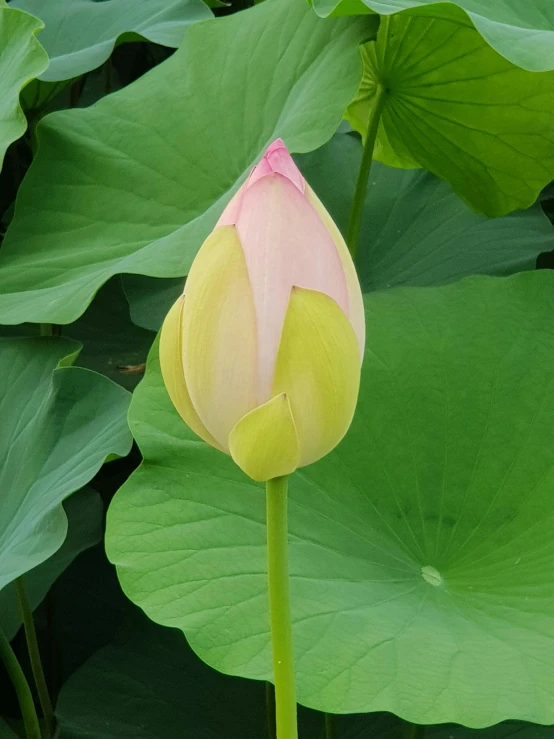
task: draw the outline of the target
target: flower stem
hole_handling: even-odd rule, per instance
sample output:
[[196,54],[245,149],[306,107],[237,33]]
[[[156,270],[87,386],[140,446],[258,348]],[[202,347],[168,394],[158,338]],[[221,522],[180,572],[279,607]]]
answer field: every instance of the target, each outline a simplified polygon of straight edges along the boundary
[[23,621],[25,636],[33,675],[41,708],[43,713],[45,725],[45,739],[49,739],[52,735],[54,724],[54,712],[42,665],[32,610],[27,596],[23,575],[15,581],[16,590]]
[[31,691],[27,680],[7,637],[0,627],[0,660],[4,665],[13,685],[15,689],[24,722],[25,734],[27,739],[41,739],[41,731]]
[[374,101],[370,111],[366,136],[350,216],[347,237],[347,245],[354,260],[356,255],[369,177],[378,128],[385,99],[386,89],[379,83],[375,92]]
[[277,739],[298,739],[292,633],[289,586],[287,517],[288,505],[288,477],[279,477],[266,482],[266,492],[268,567],[270,618],[272,640],[275,693]]

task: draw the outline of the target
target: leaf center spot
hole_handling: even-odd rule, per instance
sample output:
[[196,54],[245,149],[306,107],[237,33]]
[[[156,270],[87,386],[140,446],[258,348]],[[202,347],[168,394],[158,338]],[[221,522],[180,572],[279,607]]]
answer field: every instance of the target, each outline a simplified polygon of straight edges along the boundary
[[431,566],[423,566],[421,569],[421,573],[424,580],[428,583],[434,586],[439,586],[443,583],[443,579],[441,575],[437,569]]

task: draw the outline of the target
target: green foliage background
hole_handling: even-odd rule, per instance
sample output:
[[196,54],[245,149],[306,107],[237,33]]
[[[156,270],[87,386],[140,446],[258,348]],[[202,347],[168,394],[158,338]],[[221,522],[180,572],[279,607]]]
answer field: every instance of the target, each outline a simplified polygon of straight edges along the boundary
[[[301,170],[345,234],[371,112],[382,88],[385,94],[355,261],[366,301],[368,336],[359,406],[350,432],[330,457],[297,473],[291,483],[290,548],[301,738],[380,739],[417,736],[460,739],[554,738],[554,446],[553,327],[554,13],[548,0],[456,0],[335,0],[205,3],[200,0],[13,0],[0,6],[0,624],[30,676],[14,581],[22,577],[31,602],[61,739],[140,737],[147,739],[270,737],[271,702],[263,489],[185,428],[168,400],[159,371],[156,334],[204,238],[267,144],[281,136]],[[0,668],[0,739],[24,736],[17,701]]]

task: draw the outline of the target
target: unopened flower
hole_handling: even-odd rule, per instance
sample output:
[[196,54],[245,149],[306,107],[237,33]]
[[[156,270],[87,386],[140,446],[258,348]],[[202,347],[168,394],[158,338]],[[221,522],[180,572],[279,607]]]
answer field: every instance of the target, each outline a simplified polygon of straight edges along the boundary
[[324,456],[342,439],[351,422],[357,400],[365,330],[362,295],[352,260],[339,230],[296,166],[281,139],[272,144],[231,201],[196,256],[187,279],[184,292],[167,315],[161,333],[160,358],[163,377],[172,402],[190,428],[206,442],[228,454],[253,479],[261,481],[287,474]]

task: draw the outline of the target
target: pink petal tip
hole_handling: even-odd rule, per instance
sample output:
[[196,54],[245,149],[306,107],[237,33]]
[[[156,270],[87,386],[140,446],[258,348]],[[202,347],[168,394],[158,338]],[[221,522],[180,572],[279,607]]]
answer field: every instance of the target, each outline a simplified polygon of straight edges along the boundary
[[259,163],[253,169],[247,181],[246,186],[248,188],[256,181],[268,175],[275,173],[281,174],[293,183],[301,193],[304,193],[305,187],[305,180],[288,151],[282,139],[277,139],[269,145]]

